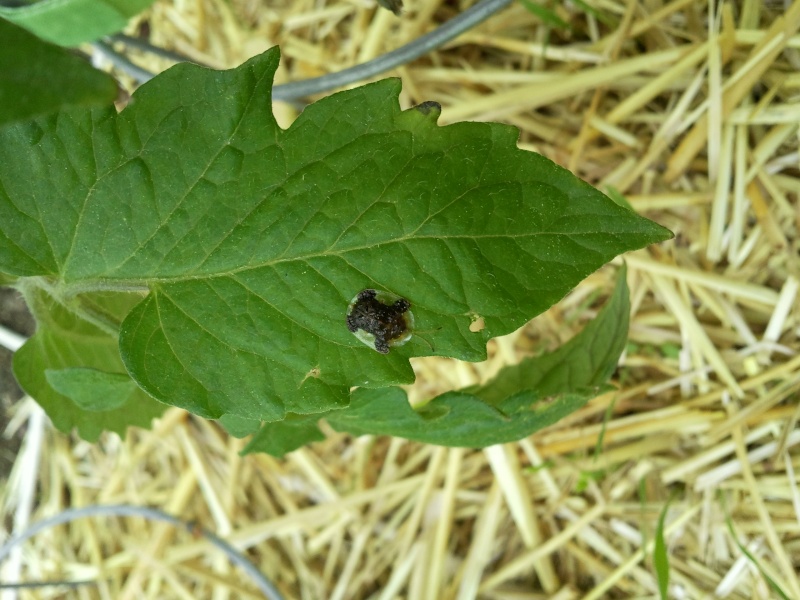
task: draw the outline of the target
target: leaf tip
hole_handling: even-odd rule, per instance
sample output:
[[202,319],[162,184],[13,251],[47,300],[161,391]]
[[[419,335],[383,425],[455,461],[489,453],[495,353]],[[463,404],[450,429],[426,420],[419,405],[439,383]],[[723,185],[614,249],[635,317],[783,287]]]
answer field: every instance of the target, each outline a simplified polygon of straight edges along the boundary
[[671,240],[675,238],[675,233],[663,226],[657,223],[652,222],[653,226],[653,236],[658,239],[655,239],[654,243],[658,243]]

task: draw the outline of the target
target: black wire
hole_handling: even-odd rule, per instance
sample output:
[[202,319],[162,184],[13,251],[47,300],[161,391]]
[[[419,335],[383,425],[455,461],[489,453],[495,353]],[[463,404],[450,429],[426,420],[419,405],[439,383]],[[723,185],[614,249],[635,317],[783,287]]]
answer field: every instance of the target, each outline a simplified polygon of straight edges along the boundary
[[156,46],[143,39],[122,34],[115,34],[107,37],[106,39],[111,42],[118,42],[130,47],[176,62],[190,62],[202,64],[183,54]]
[[0,549],[0,562],[4,559],[15,547],[41,531],[55,526],[70,522],[79,518],[94,516],[134,516],[152,520],[167,522],[177,527],[185,529],[194,535],[202,535],[227,556],[229,560],[248,574],[268,600],[283,600],[282,596],[275,586],[240,552],[228,543],[212,533],[200,527],[195,523],[184,521],[157,509],[128,505],[91,505],[86,507],[65,510],[58,514],[29,526],[26,530],[7,541]]
[[476,26],[510,4],[514,0],[483,0],[445,23],[438,28],[393,51],[359,65],[334,73],[301,81],[276,85],[273,89],[272,100],[287,100],[298,99],[339,88],[371,77],[412,61],[440,47],[464,32]]
[[[408,63],[442,46],[459,35],[476,26],[510,4],[514,0],[482,0],[476,4],[445,23],[433,31],[418,38],[399,48],[359,65],[319,77],[274,86],[272,94],[273,100],[291,101],[305,98],[312,95],[325,92],[355,83]],[[132,77],[140,84],[153,79],[154,75],[117,53],[107,42],[97,42],[92,45],[118,68]],[[177,60],[186,60],[186,58],[155,47],[135,38],[115,36],[113,39],[139,49]]]
[[91,46],[113,64],[117,68],[124,73],[132,77],[137,83],[142,84],[154,78],[156,76],[149,71],[137,65],[124,56],[116,52],[107,42],[102,41],[98,41],[91,44]]

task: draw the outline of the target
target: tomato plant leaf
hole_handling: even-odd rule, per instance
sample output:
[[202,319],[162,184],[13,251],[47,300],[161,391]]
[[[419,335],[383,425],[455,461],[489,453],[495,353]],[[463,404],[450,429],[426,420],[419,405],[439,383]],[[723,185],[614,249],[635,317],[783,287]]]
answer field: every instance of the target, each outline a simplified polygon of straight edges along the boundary
[[[105,429],[124,435],[129,424],[148,428],[152,419],[162,414],[166,406],[150,398],[126,374],[119,355],[117,337],[105,332],[56,303],[41,291],[37,290],[26,295],[37,322],[37,332],[15,353],[13,363],[14,373],[22,388],[40,404],[58,429],[65,432],[77,427],[79,435],[86,440],[95,441]],[[93,297],[93,305],[105,307],[110,314],[123,315],[138,298],[121,295]]]
[[[120,327],[120,348],[125,367],[137,384],[155,398],[212,419],[229,414],[273,423],[288,415],[321,414],[348,406],[350,387],[376,388],[414,381],[408,357],[435,354],[475,361],[485,359],[487,340],[517,328],[558,301],[582,279],[619,253],[671,237],[669,231],[623,207],[540,155],[517,149],[517,129],[493,123],[464,123],[438,127],[432,102],[403,112],[399,105],[400,81],[388,79],[334,95],[307,107],[287,131],[278,128],[271,111],[271,86],[279,55],[276,48],[230,71],[214,71],[189,64],[176,65],[140,88],[126,109],[73,110],[0,131],[0,270],[22,277],[46,276],[67,296],[76,290],[142,287],[150,292],[127,316]],[[383,355],[362,344],[348,329],[345,318],[349,303],[359,291],[372,288],[409,300],[416,321],[409,343]],[[480,332],[469,328],[478,318],[485,324]]]
[[235,437],[242,438],[255,433],[260,429],[262,422],[256,419],[251,419],[237,415],[229,414],[223,414],[218,420],[227,432]]
[[630,304],[626,279],[627,268],[624,264],[618,276],[613,293],[604,308],[584,328],[580,333],[555,350],[534,358],[523,360],[518,364],[504,368],[495,378],[483,385],[473,387],[468,390],[490,403],[496,403],[522,390],[536,390],[545,396],[599,387],[606,383],[616,368],[618,360],[625,347],[628,334]]
[[45,369],[45,376],[48,383],[55,391],[69,398],[83,410],[92,411],[104,411],[116,409],[124,405],[139,388],[126,373],[112,373],[84,367],[72,367],[64,369]]
[[502,369],[495,378],[486,384],[443,394],[414,410],[410,407],[406,393],[400,388],[369,389],[363,388],[355,390],[349,408],[329,414],[325,417],[334,429],[354,434],[377,433],[402,437],[418,441],[448,446],[481,447],[518,440],[556,422],[584,405],[588,400],[607,388],[605,384],[615,367],[627,340],[630,305],[623,267],[611,298],[599,314],[568,342],[556,350]]
[[360,388],[354,391],[350,408],[333,413],[326,418],[334,429],[355,435],[370,434],[390,435],[426,443],[459,447],[482,447],[519,440],[544,427],[551,425],[584,405],[594,395],[589,391],[544,398],[534,391],[522,391],[495,405],[490,404],[473,394],[457,391],[444,393],[417,410],[411,408],[406,393],[398,387],[375,389]]
[[317,418],[308,416],[297,416],[291,415],[283,421],[272,423],[265,423],[249,442],[242,451],[242,455],[258,452],[264,452],[276,457],[280,457],[311,442],[324,440],[325,437],[316,424]]
[[83,42],[95,40],[103,36],[120,31],[126,26],[129,19],[149,6],[155,0],[41,0],[14,7],[0,7],[0,16],[32,32],[42,39],[64,46],[75,46]]
[[28,119],[68,106],[93,106],[112,103],[117,95],[117,85],[110,76],[93,68],[89,63],[59,47],[43,41],[21,28],[0,18],[0,36],[5,48],[0,54],[0,126],[10,122]]

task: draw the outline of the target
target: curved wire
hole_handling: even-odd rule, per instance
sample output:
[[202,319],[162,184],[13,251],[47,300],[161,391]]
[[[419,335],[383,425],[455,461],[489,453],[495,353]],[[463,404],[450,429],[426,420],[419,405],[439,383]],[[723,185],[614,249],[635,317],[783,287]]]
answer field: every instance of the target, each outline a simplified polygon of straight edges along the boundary
[[367,62],[330,74],[300,81],[276,85],[273,89],[272,100],[293,100],[345,86],[368,78],[412,61],[421,56],[440,47],[457,36],[479,24],[510,4],[514,0],[483,0],[454,17],[433,31],[418,38],[407,44]]
[[132,78],[140,85],[154,78],[155,74],[137,65],[124,56],[113,49],[110,44],[104,41],[98,41],[91,44],[92,48],[106,59],[115,67]]
[[95,516],[134,516],[156,521],[162,521],[184,529],[194,535],[199,534],[209,540],[215,547],[223,552],[233,564],[239,567],[248,574],[268,600],[283,600],[282,596],[275,586],[241,553],[228,543],[212,533],[190,522],[184,521],[157,509],[127,505],[92,505],[75,509],[68,509],[54,516],[35,523],[19,534],[7,541],[0,549],[0,562],[6,557],[14,547],[32,537],[43,530],[81,518]]
[[161,57],[174,62],[196,62],[195,60],[183,54],[156,46],[143,39],[120,33],[108,35],[107,40],[114,42],[118,42],[126,46]]
[[[371,77],[412,61],[442,46],[459,35],[479,24],[510,4],[514,0],[482,0],[476,4],[448,21],[436,29],[394,50],[367,62],[326,75],[295,82],[275,85],[272,94],[273,100],[292,101],[345,86]],[[95,42],[93,47],[119,69],[131,76],[140,84],[153,78],[154,74],[136,65],[115,51],[107,42]],[[164,55],[161,50],[137,40],[137,48]],[[129,40],[118,37],[114,40],[129,44]]]

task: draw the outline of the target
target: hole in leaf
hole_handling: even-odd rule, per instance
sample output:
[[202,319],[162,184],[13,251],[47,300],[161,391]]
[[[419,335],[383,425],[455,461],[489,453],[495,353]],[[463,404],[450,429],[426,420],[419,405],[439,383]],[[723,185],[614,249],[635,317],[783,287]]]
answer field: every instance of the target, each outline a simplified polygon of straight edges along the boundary
[[307,379],[312,378],[320,378],[321,371],[319,367],[313,367],[308,371],[298,385],[298,389],[304,384]]
[[485,327],[485,323],[484,318],[479,315],[472,313],[470,317],[472,321],[469,327],[469,330],[474,333],[481,332]]

